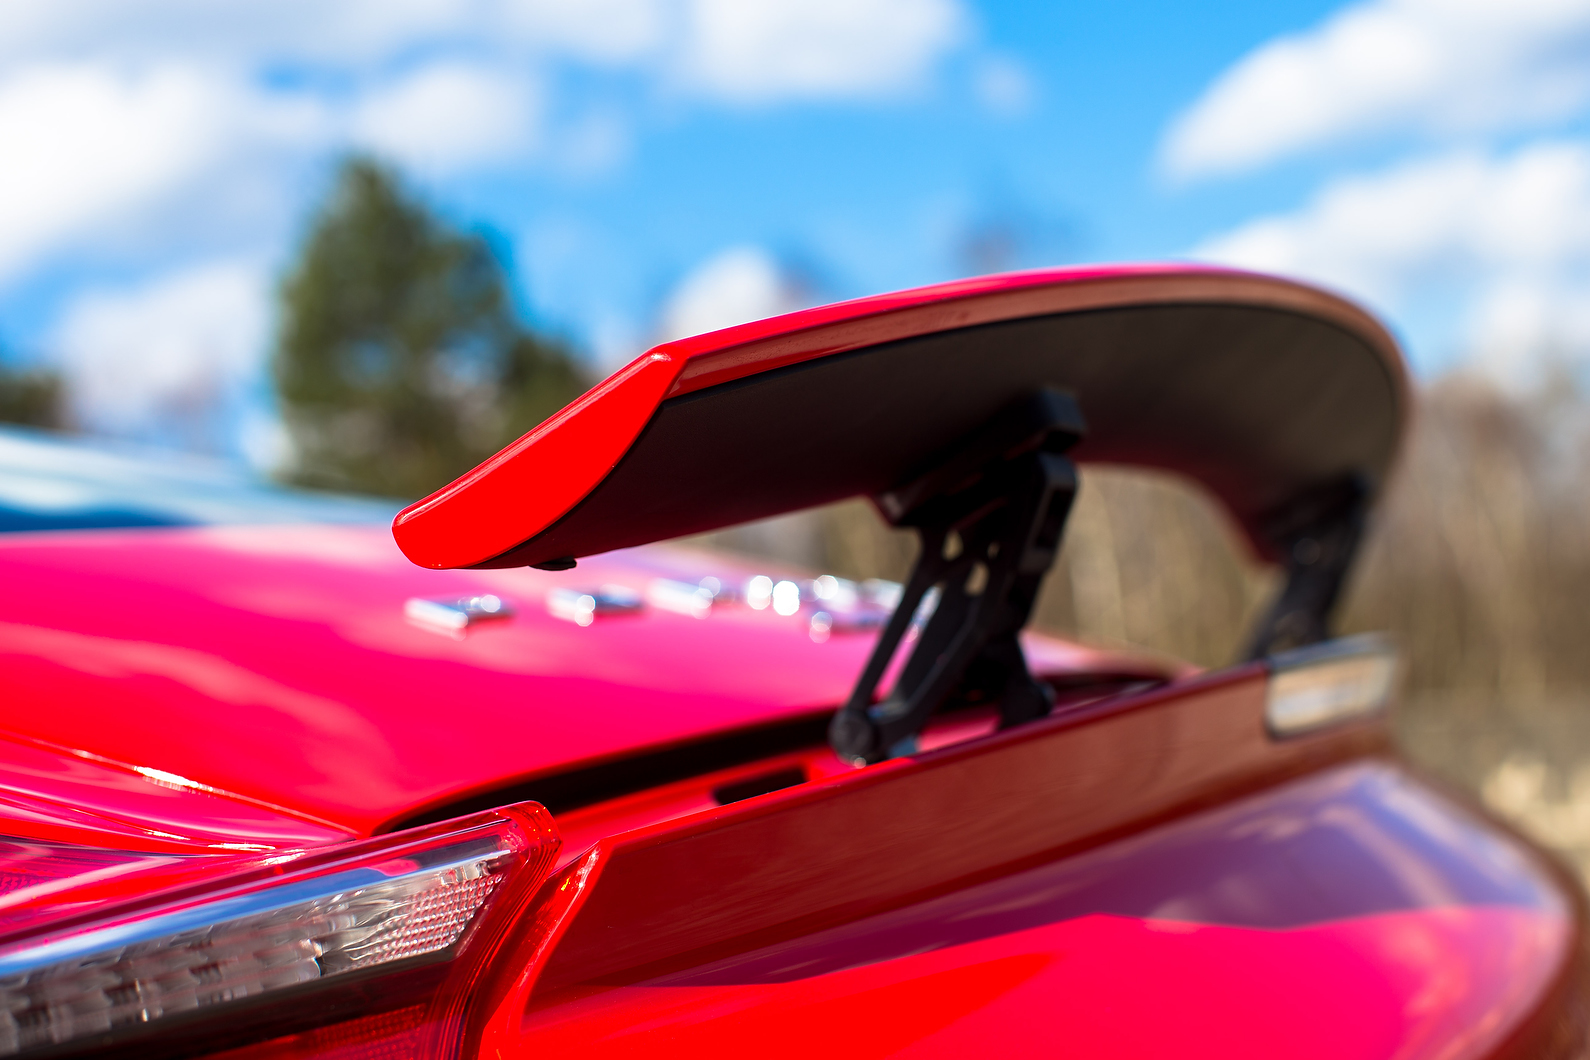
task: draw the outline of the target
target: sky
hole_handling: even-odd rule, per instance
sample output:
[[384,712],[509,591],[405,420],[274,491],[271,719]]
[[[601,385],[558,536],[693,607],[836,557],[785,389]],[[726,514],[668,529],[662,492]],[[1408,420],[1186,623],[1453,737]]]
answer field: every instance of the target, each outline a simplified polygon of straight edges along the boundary
[[101,433],[220,451],[268,468],[289,456],[267,383],[277,288],[342,158],[356,150],[391,160],[423,198],[457,225],[486,232],[508,266],[523,313],[605,372],[657,341],[806,305],[1002,269],[1116,260],[1200,260],[1280,272],[1338,289],[1388,320],[1424,380],[1458,368],[1484,372],[1510,388],[1538,386],[1556,364],[1590,368],[1590,0],[1241,0],[1193,5],[1128,0],[1107,4],[965,0],[189,0],[9,0],[0,7],[0,348],[14,363],[45,363],[65,372],[77,421]]

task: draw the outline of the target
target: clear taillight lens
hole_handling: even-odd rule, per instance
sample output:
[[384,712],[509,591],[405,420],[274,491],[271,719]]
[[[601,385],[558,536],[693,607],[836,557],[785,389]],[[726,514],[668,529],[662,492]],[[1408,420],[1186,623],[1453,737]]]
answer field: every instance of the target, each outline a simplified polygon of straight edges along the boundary
[[1338,639],[1272,656],[1268,661],[1273,671],[1267,688],[1266,721],[1272,735],[1290,736],[1377,713],[1387,705],[1395,690],[1398,672],[1398,655],[1394,643],[1376,634]]
[[449,957],[511,875],[538,878],[550,867],[557,843],[543,810],[532,808],[490,814],[334,849],[256,859],[199,892],[140,901],[136,907],[0,943],[0,1055],[16,1055],[95,1038],[184,1016],[224,1015],[230,1004],[354,972]]

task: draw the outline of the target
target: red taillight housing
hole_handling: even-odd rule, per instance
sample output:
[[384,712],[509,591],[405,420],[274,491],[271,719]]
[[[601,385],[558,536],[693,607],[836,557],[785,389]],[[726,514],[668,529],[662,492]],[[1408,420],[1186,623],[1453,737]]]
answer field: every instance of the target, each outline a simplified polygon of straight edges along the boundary
[[402,1038],[426,1056],[449,1052],[461,1032],[464,998],[518,913],[554,864],[559,842],[549,814],[536,804],[522,804],[371,840],[223,861],[197,857],[174,882],[169,858],[148,878],[136,873],[117,880],[120,895],[108,894],[92,873],[80,882],[100,900],[87,904],[71,892],[33,895],[24,887],[11,904],[0,900],[0,925],[13,925],[0,938],[0,1057],[121,1050],[146,1054],[197,1055],[274,1039],[244,1052],[292,1056],[311,1038],[332,1034],[341,1044]]

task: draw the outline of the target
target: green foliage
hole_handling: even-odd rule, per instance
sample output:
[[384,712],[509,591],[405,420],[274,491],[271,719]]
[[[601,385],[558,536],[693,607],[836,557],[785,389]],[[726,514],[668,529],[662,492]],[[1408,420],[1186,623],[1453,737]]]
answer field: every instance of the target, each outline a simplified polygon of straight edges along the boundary
[[296,479],[308,484],[415,498],[436,489],[529,429],[580,393],[586,383],[564,350],[528,332],[515,318],[502,266],[482,236],[452,229],[405,191],[391,171],[367,159],[349,160],[282,290],[283,315],[273,369],[297,455]]
[[12,423],[45,428],[59,429],[65,426],[64,387],[60,375],[44,369],[16,370],[0,365],[0,422]]

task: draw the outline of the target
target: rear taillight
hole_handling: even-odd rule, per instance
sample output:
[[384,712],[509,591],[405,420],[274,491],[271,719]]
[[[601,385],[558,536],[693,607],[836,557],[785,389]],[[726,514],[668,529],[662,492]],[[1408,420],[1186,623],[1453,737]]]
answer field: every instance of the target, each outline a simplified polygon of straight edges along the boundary
[[1394,643],[1384,637],[1369,634],[1334,640],[1274,655],[1267,660],[1272,672],[1266,691],[1266,722],[1271,734],[1281,737],[1300,735],[1326,726],[1371,716],[1386,708],[1395,690],[1398,673],[1398,655]]
[[526,804],[363,842],[215,864],[222,878],[61,920],[0,940],[0,1056],[108,1046],[163,1050],[180,1040],[182,1053],[232,1045],[335,1020],[434,1007],[461,960],[506,894],[527,895],[552,866],[558,845],[550,818],[538,805]]

